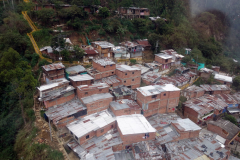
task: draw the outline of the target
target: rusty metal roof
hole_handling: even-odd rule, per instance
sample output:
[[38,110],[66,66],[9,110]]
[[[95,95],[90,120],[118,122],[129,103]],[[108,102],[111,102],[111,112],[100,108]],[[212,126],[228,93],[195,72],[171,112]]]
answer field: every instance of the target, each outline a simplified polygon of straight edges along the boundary
[[226,85],[213,85],[203,84],[205,85],[200,85],[200,87],[204,89],[206,91],[230,91],[231,89]]
[[42,66],[43,69],[47,71],[56,70],[63,69],[66,67],[61,63],[55,63],[51,64]]
[[157,80],[161,78],[161,74],[157,72],[149,71],[151,72],[148,72],[143,75],[142,74],[142,79],[151,83],[153,83],[157,81]]
[[221,99],[228,104],[235,104],[233,105],[238,104],[238,102],[232,95],[228,94],[217,94],[216,96]]

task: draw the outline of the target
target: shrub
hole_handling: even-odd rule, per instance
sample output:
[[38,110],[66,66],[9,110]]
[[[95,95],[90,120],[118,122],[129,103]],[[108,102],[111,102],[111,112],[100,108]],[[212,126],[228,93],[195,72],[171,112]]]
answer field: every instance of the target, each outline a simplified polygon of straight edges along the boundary
[[106,32],[102,29],[101,29],[98,34],[101,36],[105,36],[106,34]]
[[34,110],[30,108],[26,110],[26,114],[29,119],[29,120],[33,122],[35,119],[35,117]]
[[136,59],[130,59],[130,61],[132,64],[136,64]]

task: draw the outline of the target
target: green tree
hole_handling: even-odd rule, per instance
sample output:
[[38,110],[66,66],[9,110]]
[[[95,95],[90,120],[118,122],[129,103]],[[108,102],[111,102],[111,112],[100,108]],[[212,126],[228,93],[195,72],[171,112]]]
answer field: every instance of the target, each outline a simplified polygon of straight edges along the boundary
[[225,117],[226,120],[228,120],[234,124],[237,125],[237,121],[235,117],[231,115],[226,114]]
[[73,47],[74,53],[77,59],[78,59],[82,58],[84,54],[84,50],[77,45],[74,45]]
[[135,19],[134,19],[133,23],[135,26],[138,32],[142,33],[140,34],[145,34],[147,30],[146,21],[146,20],[139,18]]
[[110,14],[110,12],[108,8],[107,7],[103,7],[99,9],[99,11],[98,15],[101,17],[105,18],[109,16]]
[[240,76],[236,76],[233,80],[233,82],[232,86],[238,91],[240,90]]
[[49,25],[52,24],[48,22],[51,22],[51,18],[52,20],[55,16],[55,12],[54,9],[48,8],[44,8],[42,9],[38,11],[37,10],[37,15],[38,17],[41,21],[43,25]]

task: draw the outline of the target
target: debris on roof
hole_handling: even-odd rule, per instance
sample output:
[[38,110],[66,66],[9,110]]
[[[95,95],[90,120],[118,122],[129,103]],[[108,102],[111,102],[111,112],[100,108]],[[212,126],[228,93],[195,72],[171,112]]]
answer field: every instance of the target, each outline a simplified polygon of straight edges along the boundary
[[109,86],[105,83],[98,83],[98,84],[84,85],[77,86],[78,89],[81,90],[86,91],[98,89],[108,88]]
[[80,99],[84,102],[82,103],[86,104],[91,103],[102,99],[113,98],[113,96],[109,93],[103,93],[99,94],[96,94],[86,97]]
[[143,87],[140,87],[136,89],[141,92],[144,96],[149,96],[159,94],[165,91],[180,91],[180,89],[175,86],[171,84],[168,84],[164,85],[151,85]]
[[140,64],[136,64],[130,67],[141,69],[139,70],[141,70],[141,74],[143,74],[149,71],[151,69],[149,68],[148,68]]
[[123,85],[120,86],[111,88],[109,89],[111,90],[113,95],[116,97],[125,96],[129,96],[133,94],[133,90],[132,90],[129,88]]
[[70,75],[74,75],[84,72],[86,72],[86,70],[83,66],[79,65],[71,67],[70,67],[64,70]]
[[141,46],[141,45],[134,42],[128,41],[124,42],[121,42],[120,44],[129,48],[132,48],[137,46]]
[[227,76],[219,74],[215,74],[214,79],[215,79],[227,82],[232,83],[233,79],[232,77]]
[[156,132],[156,129],[151,126],[151,125],[143,115],[139,114],[135,114],[131,115],[126,115],[118,116],[116,117],[118,125],[118,126],[120,130],[123,135],[135,134],[146,133]]
[[206,91],[204,89],[195,85],[191,85],[193,86],[190,86],[183,91],[185,92],[197,92]]
[[135,110],[141,110],[141,108],[134,100],[126,99],[120,99],[122,100],[112,101],[110,104],[114,110],[120,110],[128,108],[128,109]]
[[150,83],[154,83],[161,78],[161,74],[157,72],[158,73],[151,71],[149,72],[148,72],[143,75],[142,74],[142,79],[149,82]]
[[112,48],[115,46],[113,44],[106,41],[94,41],[96,42],[91,42],[91,43],[101,46],[101,48]]
[[101,59],[96,58],[98,59],[93,59],[94,62],[100,64],[102,66],[112,65],[116,63],[114,62],[109,58],[99,58]]
[[81,81],[94,80],[94,78],[87,74],[81,74],[83,75],[69,76],[70,81],[71,80],[74,81]]
[[80,120],[73,122],[67,125],[67,127],[75,136],[79,138],[93,131],[95,131],[115,121],[116,119],[113,114],[109,111],[107,110],[105,110],[100,112],[92,114],[80,119]]
[[63,69],[66,67],[61,63],[55,63],[51,64],[42,66],[43,69],[47,71],[56,70]]
[[97,80],[94,82],[95,84],[104,83],[108,84],[110,86],[116,84],[120,85],[123,83],[118,79],[119,78],[115,75],[112,76],[108,76],[110,77],[103,78],[99,80]]
[[115,160],[114,154],[112,148],[114,146],[118,145],[122,143],[122,141],[119,134],[116,129],[114,129],[107,132],[107,133],[99,137],[94,137],[86,142],[85,144],[80,145],[74,140],[70,141],[67,145],[78,155],[80,159],[87,160]]

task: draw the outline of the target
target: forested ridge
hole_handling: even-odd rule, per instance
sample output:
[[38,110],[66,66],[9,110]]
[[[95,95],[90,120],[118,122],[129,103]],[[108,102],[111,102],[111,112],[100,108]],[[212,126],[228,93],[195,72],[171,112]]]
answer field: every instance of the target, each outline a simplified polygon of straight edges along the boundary
[[[90,41],[99,40],[106,40],[116,44],[124,40],[133,40],[137,39],[148,38],[152,46],[153,54],[163,49],[174,49],[184,55],[184,48],[192,48],[191,57],[187,55],[183,62],[190,62],[192,58],[197,59],[198,62],[205,63],[207,67],[214,65],[221,66],[222,71],[235,75],[239,74],[240,68],[239,64],[233,61],[233,59],[240,60],[239,48],[240,40],[240,1],[236,0],[231,0],[227,1],[223,0],[69,0],[61,1],[51,0],[47,1],[37,0],[39,6],[50,3],[56,5],[56,10],[46,8],[38,11],[32,10],[35,4],[31,2],[27,4],[21,1],[13,1],[3,0],[0,9],[0,99],[0,159],[62,159],[62,154],[46,145],[31,143],[39,130],[34,125],[33,96],[39,83],[37,80],[41,71],[40,67],[48,62],[40,59],[35,52],[27,34],[32,31],[27,22],[22,16],[21,11],[28,11],[28,15],[33,19],[36,24],[41,30],[34,33],[35,39],[39,45],[49,45],[54,46],[54,41],[59,34],[53,33],[52,26],[64,23],[72,30],[68,32],[77,34],[91,37],[91,34],[96,34],[100,37],[90,39]],[[162,19],[157,20],[155,24],[149,18],[141,19],[122,19],[117,16],[115,11],[119,7],[129,7],[131,6],[149,8],[150,12],[150,16],[159,16],[168,20],[166,21]],[[88,15],[80,6],[86,6],[89,5],[103,5],[98,14]],[[66,60],[72,61],[67,50],[63,50]],[[60,4],[71,4],[71,7],[64,9]],[[154,48],[158,42],[158,51]],[[78,59],[82,57],[80,51]],[[79,51],[78,47],[75,54]]]

